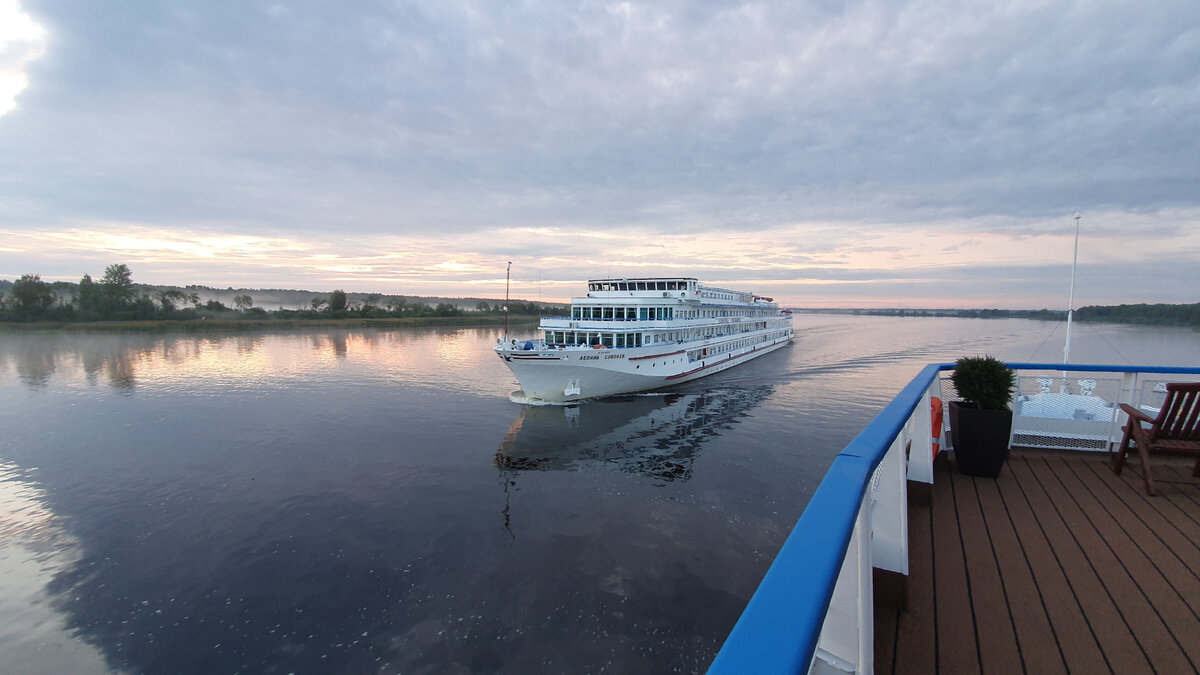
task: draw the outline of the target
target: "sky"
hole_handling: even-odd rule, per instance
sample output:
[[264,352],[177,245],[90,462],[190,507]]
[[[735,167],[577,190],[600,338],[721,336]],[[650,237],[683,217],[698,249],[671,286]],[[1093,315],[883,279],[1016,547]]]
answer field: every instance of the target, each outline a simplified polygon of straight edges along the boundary
[[48,281],[75,281],[117,262],[129,265],[136,283],[503,298],[507,262],[512,261],[512,295],[551,301],[582,294],[588,278],[678,275],[769,296],[794,307],[1067,308],[1077,222],[1080,230],[1074,305],[1200,301],[1200,4],[1194,0],[1118,1],[1011,0],[1007,1],[563,2],[558,0],[333,2],[0,0],[0,280],[33,273]]

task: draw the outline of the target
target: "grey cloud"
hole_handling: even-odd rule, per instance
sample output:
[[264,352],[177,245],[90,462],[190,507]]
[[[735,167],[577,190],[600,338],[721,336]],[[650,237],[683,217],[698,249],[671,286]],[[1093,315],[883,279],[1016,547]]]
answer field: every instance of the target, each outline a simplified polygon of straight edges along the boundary
[[[30,69],[30,85],[0,127],[0,226],[29,227],[86,219],[259,232],[460,233],[517,225],[601,228],[632,233],[755,231],[791,223],[834,222],[841,232],[792,253],[817,261],[836,241],[869,228],[947,227],[1032,234],[1029,223],[1083,209],[1133,213],[1197,207],[1200,178],[1200,39],[1200,4],[1184,1],[1143,4],[1007,3],[988,8],[909,2],[563,4],[406,2],[323,3],[159,2],[26,2],[25,6],[49,31],[49,49]],[[579,257],[579,243],[555,242],[542,254]]]

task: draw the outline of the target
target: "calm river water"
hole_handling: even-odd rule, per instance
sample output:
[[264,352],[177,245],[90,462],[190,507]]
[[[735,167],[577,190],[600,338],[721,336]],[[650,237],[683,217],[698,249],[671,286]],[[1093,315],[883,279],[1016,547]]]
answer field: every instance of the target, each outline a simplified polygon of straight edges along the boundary
[[[226,335],[1,335],[0,340],[0,672],[512,672],[688,672],[705,670],[836,452],[926,363],[985,353],[1012,360],[1058,362],[1065,325],[1030,321],[797,315],[797,341],[790,347],[729,371],[661,393],[588,402],[572,407],[529,407],[511,400],[517,382],[489,349],[500,334],[496,329],[343,330]],[[1200,362],[1200,332],[1076,324],[1072,362],[1195,365]]]

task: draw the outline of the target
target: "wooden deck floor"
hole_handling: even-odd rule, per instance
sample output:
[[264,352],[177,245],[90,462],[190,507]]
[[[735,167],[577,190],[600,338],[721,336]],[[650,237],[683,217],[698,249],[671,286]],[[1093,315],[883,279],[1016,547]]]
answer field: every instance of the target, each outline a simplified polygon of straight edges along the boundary
[[[1200,672],[1200,485],[1159,483],[1159,496],[1147,497],[1134,466],[1115,477],[1107,467],[1105,455],[1014,450],[1001,476],[995,480],[968,477],[943,465],[936,473],[932,506],[910,508],[910,570],[907,609],[875,608],[875,664],[877,673],[1187,673]],[[1189,480],[1190,465],[1155,458],[1155,477]]]

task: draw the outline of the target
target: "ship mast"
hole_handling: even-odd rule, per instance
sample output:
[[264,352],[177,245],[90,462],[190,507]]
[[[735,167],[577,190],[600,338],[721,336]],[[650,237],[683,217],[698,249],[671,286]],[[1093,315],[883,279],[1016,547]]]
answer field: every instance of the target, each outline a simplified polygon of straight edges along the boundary
[[506,290],[504,310],[505,312],[505,340],[508,340],[509,330],[509,297],[510,275],[512,262],[508,260],[506,271]]
[[[1066,337],[1063,352],[1064,353],[1063,364],[1067,365],[1069,361],[1072,321],[1073,319],[1074,291],[1078,253],[1078,245],[1081,214],[1076,211],[1074,218],[1076,225],[1071,279],[1069,295],[1069,302],[1067,318]],[[1067,375],[1064,369],[1063,373],[1064,389]]]

